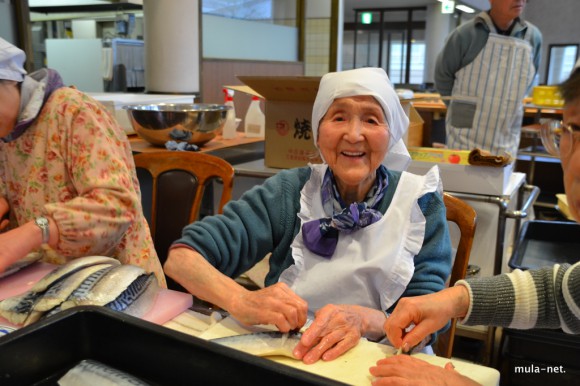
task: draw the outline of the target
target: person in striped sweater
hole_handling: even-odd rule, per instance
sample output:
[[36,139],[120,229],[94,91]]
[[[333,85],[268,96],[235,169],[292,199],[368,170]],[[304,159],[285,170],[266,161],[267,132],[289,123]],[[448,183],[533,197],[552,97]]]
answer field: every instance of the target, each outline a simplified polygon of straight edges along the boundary
[[[477,278],[459,281],[452,287],[436,293],[410,298],[402,298],[383,326],[389,340],[394,346],[407,351],[432,332],[438,330],[452,318],[459,318],[459,322],[465,325],[483,325],[507,327],[519,329],[546,328],[561,329],[568,334],[580,334],[580,261],[574,264],[564,264],[527,271],[515,270],[509,273],[491,277]],[[563,170],[564,184],[571,214],[580,222],[580,60],[578,60],[570,77],[559,87],[565,102],[562,125],[557,128],[543,127],[543,143],[549,152],[560,157]],[[471,385],[473,381],[452,370],[453,366],[449,363],[446,368],[437,367],[410,356],[400,355],[380,360],[369,372],[376,377],[372,385],[425,384],[435,385],[444,384]],[[405,330],[412,322],[416,326],[406,334]]]

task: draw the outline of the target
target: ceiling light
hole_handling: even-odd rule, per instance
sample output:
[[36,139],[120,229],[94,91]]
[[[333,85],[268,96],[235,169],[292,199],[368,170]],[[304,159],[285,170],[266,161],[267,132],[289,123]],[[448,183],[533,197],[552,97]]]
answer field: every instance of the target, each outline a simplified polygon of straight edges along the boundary
[[466,13],[473,13],[475,12],[474,9],[471,8],[465,5],[461,4],[459,6],[458,4],[455,8],[460,10]]

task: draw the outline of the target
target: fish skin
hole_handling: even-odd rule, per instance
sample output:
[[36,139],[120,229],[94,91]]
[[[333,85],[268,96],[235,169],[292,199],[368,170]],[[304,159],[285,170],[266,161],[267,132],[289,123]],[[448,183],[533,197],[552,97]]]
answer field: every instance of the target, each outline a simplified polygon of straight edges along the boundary
[[77,258],[59,267],[48,274],[35,284],[30,291],[35,292],[43,292],[55,282],[85,267],[97,264],[108,263],[112,265],[120,265],[120,262],[116,259],[110,257],[100,256],[89,256],[87,257]]
[[82,360],[74,367],[58,380],[58,385],[63,386],[97,385],[102,386],[147,386],[149,384],[134,376],[123,371],[114,368],[94,360]]
[[[54,309],[52,310],[57,312],[63,310],[77,306],[80,301],[86,298],[95,285],[110,271],[116,267],[111,266],[110,267],[106,267],[99,270],[86,277],[82,283],[69,295],[67,299]],[[55,312],[51,312],[51,314]]]
[[45,312],[50,310],[59,305],[63,302],[92,274],[105,268],[114,266],[109,263],[102,264],[98,264],[84,268],[57,282],[46,290],[33,306],[33,311],[38,311]]
[[[41,318],[51,316],[65,309],[70,308],[75,306],[74,301],[69,300],[78,296],[85,296],[98,281],[110,270],[116,266],[114,265],[107,265],[103,268],[101,268],[87,276],[73,292],[69,295],[65,301],[55,306],[47,312],[31,311],[22,324],[25,326],[37,321]],[[84,269],[90,268],[88,267]]]
[[212,339],[210,341],[254,355],[262,357],[269,356],[283,356],[295,359],[293,352],[294,349],[299,342],[302,335],[301,333],[284,333],[276,331],[270,331],[266,332],[262,332],[238,335],[227,337]]
[[48,288],[59,281],[84,268],[97,264],[108,263],[112,266],[121,265],[117,259],[101,256],[89,256],[71,260],[70,262],[55,269],[46,275],[26,292],[0,301],[0,315],[12,323],[23,326],[28,318],[30,322],[38,319],[42,314],[36,314],[29,319],[33,310],[33,307],[36,302]]
[[141,317],[149,311],[153,305],[159,291],[159,286],[156,278],[153,273],[141,275],[136,279],[114,300],[106,304],[105,307],[137,317]]
[[17,325],[22,325],[30,313],[33,305],[36,300],[40,295],[37,293],[28,291],[26,292],[0,301],[0,315],[10,322]]
[[66,309],[65,304],[66,302],[66,307],[72,306],[71,301],[77,306],[84,305],[97,305],[102,306],[113,301],[126,290],[135,279],[141,275],[146,273],[144,269],[138,266],[132,265],[120,265],[113,268],[109,271],[99,280],[95,284],[84,296],[79,296],[72,299],[68,300],[62,305],[62,309]]

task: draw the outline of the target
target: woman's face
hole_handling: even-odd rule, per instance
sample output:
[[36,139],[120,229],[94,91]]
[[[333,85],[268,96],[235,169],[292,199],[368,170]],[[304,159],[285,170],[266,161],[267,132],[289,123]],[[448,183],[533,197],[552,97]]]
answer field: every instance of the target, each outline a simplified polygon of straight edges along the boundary
[[13,129],[16,123],[19,111],[20,101],[20,94],[18,84],[18,82],[6,80],[0,80],[0,138],[7,137]]
[[563,122],[571,125],[574,130],[574,137],[577,140],[571,141],[563,136],[560,146],[562,155],[561,160],[564,178],[564,182],[569,208],[572,215],[576,220],[580,222],[580,98],[576,98],[575,100],[567,104],[563,114]]
[[374,182],[376,175],[376,171],[387,153],[390,136],[387,122],[380,104],[371,96],[355,96],[335,99],[320,123],[317,144],[322,156],[333,172],[343,199],[348,200],[354,193],[357,201],[362,200]]

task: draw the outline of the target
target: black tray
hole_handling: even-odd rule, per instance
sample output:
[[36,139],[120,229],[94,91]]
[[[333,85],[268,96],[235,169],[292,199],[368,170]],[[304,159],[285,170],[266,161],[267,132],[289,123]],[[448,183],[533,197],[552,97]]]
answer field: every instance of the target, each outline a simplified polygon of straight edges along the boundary
[[55,385],[59,378],[82,359],[93,359],[137,377],[153,385],[269,385],[290,384],[313,385],[344,385],[339,382],[213,343],[130,316],[101,307],[85,306],[67,310],[6,335],[0,338],[0,385]]
[[572,264],[576,262],[580,259],[580,224],[571,222],[546,221],[534,220],[523,223],[520,235],[508,264],[512,269],[534,269],[557,264],[568,263]]

